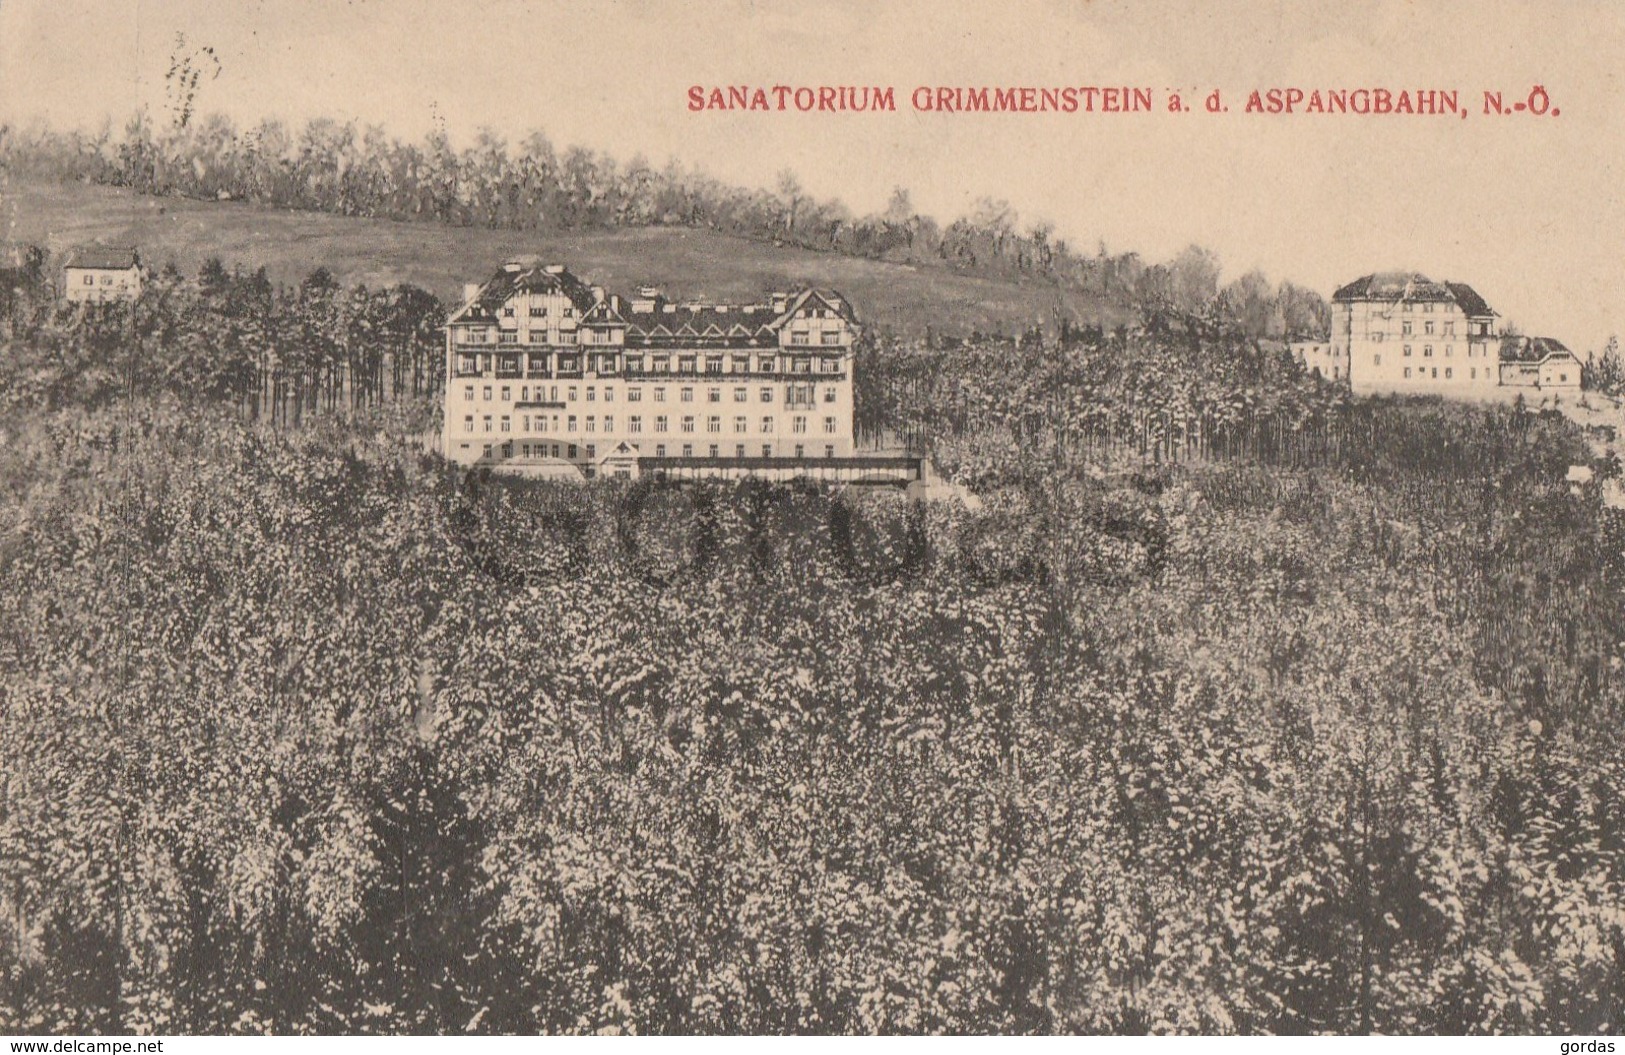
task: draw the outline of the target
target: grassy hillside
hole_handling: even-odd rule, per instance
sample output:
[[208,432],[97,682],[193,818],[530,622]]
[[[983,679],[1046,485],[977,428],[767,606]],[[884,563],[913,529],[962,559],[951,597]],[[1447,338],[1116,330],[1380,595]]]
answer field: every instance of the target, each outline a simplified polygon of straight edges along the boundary
[[2,190],[6,242],[44,245],[55,253],[88,241],[137,245],[150,265],[171,261],[190,274],[209,257],[266,268],[274,281],[296,281],[317,266],[326,266],[342,283],[413,283],[448,298],[457,296],[464,281],[483,280],[502,259],[517,253],[535,253],[564,262],[589,279],[619,290],[648,282],[665,285],[674,295],[745,299],[773,287],[808,283],[837,288],[853,299],[866,323],[903,334],[921,334],[928,324],[943,333],[1017,328],[1051,319],[1057,306],[1083,322],[1121,322],[1123,309],[1078,292],[1039,283],[1017,283],[772,245],[691,229],[639,229],[536,236],[520,232],[392,222],[275,209],[239,203],[148,197],[100,185],[12,182]]

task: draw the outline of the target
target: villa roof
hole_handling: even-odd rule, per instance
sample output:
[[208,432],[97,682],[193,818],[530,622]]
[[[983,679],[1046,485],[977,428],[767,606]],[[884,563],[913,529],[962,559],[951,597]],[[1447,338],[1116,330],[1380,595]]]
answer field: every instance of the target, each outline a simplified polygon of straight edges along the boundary
[[1437,282],[1418,272],[1410,271],[1388,271],[1368,274],[1336,290],[1333,297],[1334,302],[1367,301],[1457,303],[1469,318],[1491,317],[1496,314],[1482,297],[1468,284],[1453,282]]
[[1461,283],[1445,283],[1455,295],[1457,302],[1469,318],[1491,317],[1497,314],[1471,286]]
[[118,247],[91,245],[73,249],[63,267],[68,268],[114,270],[127,270],[139,266],[138,251],[132,247]]
[[1560,342],[1553,338],[1516,336],[1508,335],[1501,339],[1499,358],[1502,362],[1538,363],[1554,357],[1560,358],[1575,359],[1573,353]]
[[586,312],[594,306],[595,298],[590,287],[565,268],[515,261],[506,264],[480,288],[472,301],[453,314],[450,321],[478,321],[496,319],[500,309],[517,293],[563,293],[579,311]]
[[523,292],[564,293],[579,310],[578,326],[587,330],[624,327],[626,348],[692,347],[752,349],[777,346],[779,332],[804,309],[826,310],[855,325],[855,313],[846,298],[836,291],[808,288],[792,293],[777,293],[753,304],[726,304],[702,301],[674,302],[643,288],[635,299],[606,295],[563,268],[525,259],[510,261],[476,292],[471,301],[451,316],[449,322],[495,322],[513,295]]

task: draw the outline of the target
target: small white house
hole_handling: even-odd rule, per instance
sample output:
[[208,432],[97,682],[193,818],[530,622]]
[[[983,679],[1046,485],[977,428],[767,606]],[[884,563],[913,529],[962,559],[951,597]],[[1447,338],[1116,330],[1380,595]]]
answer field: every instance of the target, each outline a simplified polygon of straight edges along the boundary
[[1582,382],[1581,364],[1577,357],[1559,341],[1550,337],[1503,336],[1500,347],[1500,385],[1511,387],[1529,387],[1541,390],[1578,391]]
[[140,294],[142,283],[142,270],[136,248],[88,246],[73,250],[64,266],[64,297],[71,302],[101,302],[111,300],[133,300]]

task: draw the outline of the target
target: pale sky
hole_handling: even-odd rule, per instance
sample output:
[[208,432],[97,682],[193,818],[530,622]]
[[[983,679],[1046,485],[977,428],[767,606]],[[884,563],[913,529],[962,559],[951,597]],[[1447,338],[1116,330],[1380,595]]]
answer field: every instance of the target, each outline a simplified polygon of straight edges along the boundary
[[[651,2],[647,0],[357,0],[347,3],[294,0],[109,0],[93,8],[51,0],[0,0],[0,120],[92,127],[146,104],[161,116],[163,78],[177,30],[219,54],[221,74],[201,87],[198,107],[251,123],[262,117],[355,119],[416,139],[439,117],[459,145],[486,125],[516,141],[538,128],[554,141],[662,163],[674,157],[729,182],[766,187],[787,167],[819,198],[839,197],[859,213],[881,209],[894,185],[908,186],[919,209],[950,221],[983,195],[1007,199],[1027,222],[1046,219],[1074,245],[1167,258],[1194,241],[1217,251],[1230,279],[1253,266],[1324,292],[1369,271],[1406,267],[1471,285],[1526,332],[1554,335],[1582,353],[1625,327],[1625,215],[1619,192],[1625,131],[1618,67],[1625,54],[1625,4],[1614,2],[1167,3],[927,2],[872,5],[851,0]],[[907,102],[915,85],[1136,85],[1154,89],[1160,111],[1146,114],[918,114]],[[1456,88],[1468,119],[1242,114],[1251,88]],[[685,90],[695,84],[894,86],[900,111],[890,114],[688,113]],[[1543,84],[1561,117],[1482,116],[1483,90],[1519,99]],[[1167,89],[1197,90],[1193,106],[1212,88],[1224,89],[1232,113],[1172,115],[1161,111]]]

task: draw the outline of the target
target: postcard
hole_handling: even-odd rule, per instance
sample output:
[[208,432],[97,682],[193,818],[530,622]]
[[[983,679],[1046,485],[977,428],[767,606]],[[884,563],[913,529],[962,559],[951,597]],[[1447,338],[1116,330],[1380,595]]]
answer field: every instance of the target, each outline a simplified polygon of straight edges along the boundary
[[1603,1053],[1625,1021],[1625,480],[1621,464],[1625,10],[1607,2],[1325,3],[519,0],[152,0],[94,8],[11,0],[0,8],[0,1032],[34,1039],[467,1035],[1526,1035]]

